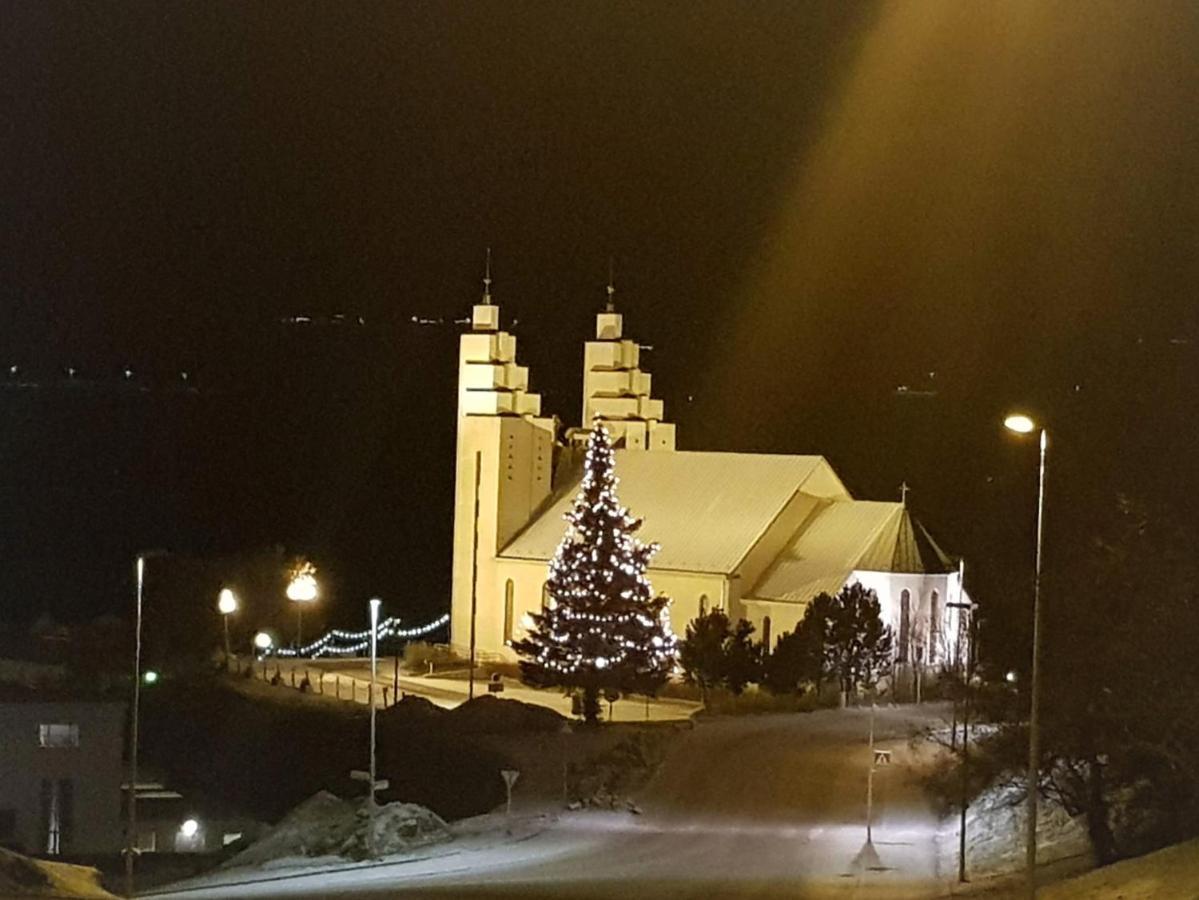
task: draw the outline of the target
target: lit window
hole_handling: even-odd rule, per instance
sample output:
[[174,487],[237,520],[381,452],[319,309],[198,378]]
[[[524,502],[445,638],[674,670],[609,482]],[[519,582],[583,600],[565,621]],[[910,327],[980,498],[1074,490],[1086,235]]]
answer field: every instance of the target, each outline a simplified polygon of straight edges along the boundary
[[73,723],[39,724],[39,746],[47,748],[79,747],[79,732],[78,725]]
[[911,638],[911,623],[910,592],[906,589],[902,589],[900,597],[900,621],[898,651],[898,661],[904,663],[908,661]]

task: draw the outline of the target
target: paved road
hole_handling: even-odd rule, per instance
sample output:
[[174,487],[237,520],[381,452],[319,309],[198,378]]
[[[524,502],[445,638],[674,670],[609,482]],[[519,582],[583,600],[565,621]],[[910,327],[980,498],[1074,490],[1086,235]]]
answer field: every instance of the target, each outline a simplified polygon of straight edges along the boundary
[[318,897],[543,898],[773,898],[832,897],[905,898],[941,896],[953,874],[937,872],[936,820],[906,769],[912,755],[903,736],[933,712],[926,710],[878,710],[877,735],[894,753],[895,764],[876,775],[874,842],[867,846],[864,828],[868,714],[865,710],[725,719],[703,723],[676,742],[659,775],[640,798],[644,814],[578,812],[533,838],[478,851],[405,864],[200,895],[206,897]]

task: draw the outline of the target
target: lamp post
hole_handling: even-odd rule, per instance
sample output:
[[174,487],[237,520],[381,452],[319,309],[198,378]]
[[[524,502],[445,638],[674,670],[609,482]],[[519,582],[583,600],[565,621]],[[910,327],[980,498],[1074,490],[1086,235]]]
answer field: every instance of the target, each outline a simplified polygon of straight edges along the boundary
[[[973,602],[948,602],[947,607],[959,610],[959,615],[965,615],[969,618],[966,633],[966,653],[963,682],[964,688],[964,698],[962,719],[960,820],[959,827],[959,861],[958,872],[959,882],[964,884],[968,881],[966,869],[966,846],[968,777],[969,761],[969,724],[971,712],[971,696],[976,634]],[[961,638],[963,630],[959,627],[958,666],[961,670]],[[956,712],[957,700],[955,696],[954,705]]]
[[370,761],[369,776],[370,782],[368,806],[369,817],[368,828],[368,852],[372,859],[376,857],[376,789],[378,785],[376,767],[376,713],[375,694],[377,671],[377,647],[379,612],[381,603],[380,598],[373,598],[369,601],[371,630],[370,647],[371,652],[370,685],[368,699],[370,715]]
[[304,604],[316,601],[318,594],[318,587],[315,575],[316,570],[310,563],[304,562],[293,573],[286,589],[286,595],[288,599],[296,603],[297,613],[297,623],[296,644],[297,650],[302,644],[302,615]]
[[[140,699],[140,691],[143,679],[141,671],[143,600],[146,562],[148,558],[165,555],[166,551],[158,550],[138,554],[135,563],[136,589],[135,598],[135,627],[133,689],[131,704],[130,737],[127,807],[127,830],[125,850],[125,883],[127,896],[133,896],[134,886],[134,856],[136,845],[136,787],[138,771]],[[157,682],[157,673],[147,673],[149,683]]]
[[1040,749],[1039,714],[1039,672],[1042,619],[1040,596],[1042,569],[1043,530],[1048,437],[1047,431],[1027,415],[1013,414],[1006,417],[1004,426],[1017,434],[1028,434],[1039,431],[1040,460],[1039,464],[1036,545],[1033,609],[1032,657],[1029,728],[1029,758],[1027,776],[1027,828],[1026,845],[1027,889],[1029,897],[1036,898],[1037,815]]
[[231,650],[229,628],[229,616],[237,611],[239,605],[236,595],[229,587],[221,589],[218,600],[218,611],[222,615],[224,634],[225,667],[228,671],[231,658]]

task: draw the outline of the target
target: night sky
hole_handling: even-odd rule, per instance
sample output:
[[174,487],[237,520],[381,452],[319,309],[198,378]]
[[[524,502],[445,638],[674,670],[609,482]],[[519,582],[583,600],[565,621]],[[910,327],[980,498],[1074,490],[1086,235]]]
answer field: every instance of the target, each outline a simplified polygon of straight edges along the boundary
[[1087,498],[1117,489],[1170,497],[1188,522],[1196,516],[1199,235],[1199,7],[1190,2],[825,3],[18,3],[0,5],[0,620],[126,611],[134,552],[159,546],[187,556],[220,557],[276,546],[311,555],[329,578],[332,617],[355,623],[369,593],[416,619],[448,605],[456,319],[478,298],[485,247],[493,249],[495,294],[546,409],[577,425],[582,347],[601,302],[611,256],[627,331],[655,349],[644,355],[684,449],[824,452],[858,496],[891,500],[906,479],[914,509],[947,548],[970,559],[977,599],[999,603],[1031,556],[1034,450],[1001,434],[1001,413],[1020,403],[1048,421],[1059,466],[1049,499],[1060,529]]

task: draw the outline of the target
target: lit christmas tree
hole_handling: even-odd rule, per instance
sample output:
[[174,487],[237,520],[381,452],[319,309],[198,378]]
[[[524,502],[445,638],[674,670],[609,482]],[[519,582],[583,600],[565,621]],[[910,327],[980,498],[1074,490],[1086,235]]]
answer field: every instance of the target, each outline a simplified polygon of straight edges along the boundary
[[611,690],[651,695],[664,683],[675,663],[676,639],[670,627],[667,596],[655,595],[644,573],[658,546],[644,544],[633,535],[641,524],[617,500],[613,450],[607,430],[598,421],[590,434],[580,492],[566,518],[569,525],[549,568],[546,610],[532,616],[533,626],[526,638],[513,646],[525,658],[520,663],[524,680],[532,685],[574,688],[582,692],[584,716],[588,722],[598,721],[600,693]]

